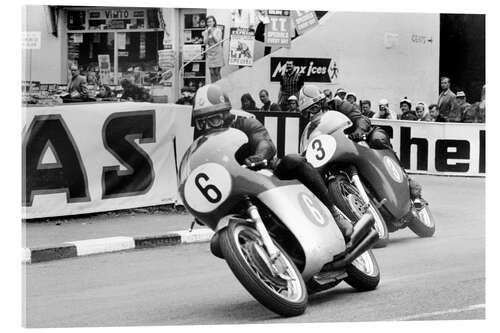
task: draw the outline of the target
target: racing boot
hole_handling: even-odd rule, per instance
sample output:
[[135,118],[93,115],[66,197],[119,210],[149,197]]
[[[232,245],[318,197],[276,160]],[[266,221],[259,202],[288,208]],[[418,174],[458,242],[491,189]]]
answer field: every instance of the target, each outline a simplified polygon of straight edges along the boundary
[[419,209],[428,204],[422,197],[422,186],[416,181],[410,177],[408,177],[410,190],[410,197],[414,204],[415,208]]
[[351,236],[353,232],[353,225],[350,220],[340,213],[336,207],[332,207],[331,211],[333,216],[336,223],[343,235],[346,243],[350,241]]

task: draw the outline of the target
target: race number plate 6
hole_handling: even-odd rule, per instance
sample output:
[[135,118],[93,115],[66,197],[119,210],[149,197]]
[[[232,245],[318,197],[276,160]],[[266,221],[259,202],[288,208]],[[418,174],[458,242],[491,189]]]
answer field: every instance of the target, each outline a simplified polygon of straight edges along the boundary
[[228,171],[222,166],[216,163],[207,163],[198,167],[190,173],[186,181],[184,189],[184,196],[187,203],[191,208],[198,212],[207,213],[212,211],[225,201],[229,195],[231,190],[231,177]]
[[311,141],[308,145],[306,153],[306,158],[308,162],[312,164],[314,168],[320,167],[327,163],[331,159],[335,152],[336,148],[336,140],[332,136],[328,135],[320,135],[311,140]]

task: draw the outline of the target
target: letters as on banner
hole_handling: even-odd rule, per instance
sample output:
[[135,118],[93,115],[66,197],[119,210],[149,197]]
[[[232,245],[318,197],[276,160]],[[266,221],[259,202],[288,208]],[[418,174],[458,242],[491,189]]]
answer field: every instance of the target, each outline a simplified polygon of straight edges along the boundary
[[253,30],[246,29],[242,28],[231,28],[229,58],[229,65],[248,66],[253,66],[254,48],[254,34]]
[[318,23],[318,22],[316,14],[314,11],[294,11],[293,14],[293,18],[296,30],[299,35],[305,34],[304,33],[319,24]]
[[279,46],[289,48],[291,44],[291,22],[290,15],[289,11],[283,10],[269,10],[268,13],[269,19],[269,23],[265,25],[265,44],[269,46]]
[[126,103],[64,105],[47,107],[25,108],[22,154],[23,165],[22,192],[23,217],[27,219],[88,213],[172,203],[177,200],[176,165],[192,141],[193,133],[190,123],[191,115],[187,106],[164,104],[126,102]]

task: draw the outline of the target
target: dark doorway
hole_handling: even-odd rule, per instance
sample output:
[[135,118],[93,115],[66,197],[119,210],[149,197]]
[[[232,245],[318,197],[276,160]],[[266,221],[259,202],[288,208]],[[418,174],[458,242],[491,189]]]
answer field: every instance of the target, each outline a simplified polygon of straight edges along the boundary
[[440,76],[448,76],[451,80],[451,87],[452,91],[463,90],[467,97],[467,101],[471,103],[480,100],[482,86],[485,84],[485,15],[479,14],[440,14],[440,61],[439,66]]

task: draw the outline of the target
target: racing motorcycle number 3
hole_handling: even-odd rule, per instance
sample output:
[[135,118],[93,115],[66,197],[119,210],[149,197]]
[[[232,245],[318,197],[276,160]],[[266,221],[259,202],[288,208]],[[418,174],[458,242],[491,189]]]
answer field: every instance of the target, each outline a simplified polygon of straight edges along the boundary
[[319,167],[327,163],[331,159],[335,152],[336,148],[336,140],[332,136],[328,135],[319,135],[312,140],[309,144],[306,151],[306,160],[310,163],[315,167]]
[[215,209],[226,200],[230,193],[231,189],[231,177],[229,173],[222,165],[215,163],[206,163],[193,170],[186,181],[184,189],[184,196],[186,201],[191,208],[199,212],[207,213]]

